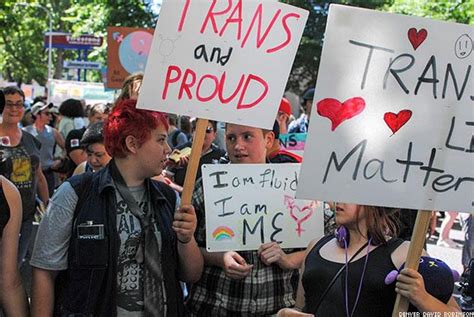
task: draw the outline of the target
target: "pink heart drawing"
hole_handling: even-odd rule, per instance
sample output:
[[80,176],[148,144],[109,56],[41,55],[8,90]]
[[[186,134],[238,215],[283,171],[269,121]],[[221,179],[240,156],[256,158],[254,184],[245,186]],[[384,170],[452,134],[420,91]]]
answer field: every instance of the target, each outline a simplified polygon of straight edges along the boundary
[[405,109],[400,111],[396,114],[391,112],[388,112],[384,114],[384,120],[393,133],[394,134],[404,125],[408,122],[412,115],[412,111],[410,110]]
[[408,37],[410,42],[414,49],[415,50],[422,44],[427,37],[428,33],[426,29],[422,28],[418,32],[416,28],[410,28],[408,31]]
[[303,222],[307,220],[312,216],[314,211],[314,207],[311,205],[305,206],[302,208],[294,204],[290,210],[290,214],[292,218],[296,221],[297,225],[296,232],[297,230],[298,236],[301,236],[301,234],[304,230],[301,226]]
[[333,131],[343,122],[359,114],[364,110],[365,106],[365,100],[361,97],[355,97],[348,99],[342,103],[336,99],[331,98],[327,98],[322,100],[317,103],[317,111],[320,116],[328,118],[332,122],[331,130]]

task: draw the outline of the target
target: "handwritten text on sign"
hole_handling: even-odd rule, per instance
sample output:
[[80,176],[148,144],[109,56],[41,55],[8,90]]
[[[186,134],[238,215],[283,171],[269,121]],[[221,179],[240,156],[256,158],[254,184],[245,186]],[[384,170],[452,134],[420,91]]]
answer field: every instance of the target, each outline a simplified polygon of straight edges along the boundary
[[320,204],[314,201],[300,200],[295,200],[294,197],[298,182],[300,164],[212,164],[203,166],[203,176],[206,214],[207,250],[212,251],[245,250],[257,250],[261,244],[274,241],[280,243],[283,248],[306,247],[309,241],[323,235],[323,213]]
[[297,197],[428,210],[452,210],[469,212],[474,210],[474,73],[473,30],[472,26],[457,24],[341,6],[331,5],[311,120]]
[[286,83],[307,18],[307,11],[271,0],[254,0],[250,1],[238,0],[221,1],[197,0],[169,0],[163,2],[153,41],[151,53],[146,66],[145,75],[138,102],[138,107],[149,109],[271,129]]

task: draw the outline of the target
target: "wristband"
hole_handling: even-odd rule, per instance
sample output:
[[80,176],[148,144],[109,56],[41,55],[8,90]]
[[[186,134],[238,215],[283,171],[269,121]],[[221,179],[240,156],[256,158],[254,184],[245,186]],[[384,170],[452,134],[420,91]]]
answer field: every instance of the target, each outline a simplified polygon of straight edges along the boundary
[[188,240],[190,241],[185,242],[181,240],[178,238],[177,237],[178,242],[182,244],[186,244],[190,243],[192,239]]

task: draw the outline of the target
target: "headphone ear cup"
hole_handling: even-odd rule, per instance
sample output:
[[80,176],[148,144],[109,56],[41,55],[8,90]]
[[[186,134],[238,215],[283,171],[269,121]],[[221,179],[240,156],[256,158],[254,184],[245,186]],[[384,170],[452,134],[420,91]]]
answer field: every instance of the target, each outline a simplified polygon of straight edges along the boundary
[[346,244],[347,246],[349,245],[350,237],[349,232],[345,226],[341,226],[336,229],[335,235],[338,245],[342,248],[346,248]]

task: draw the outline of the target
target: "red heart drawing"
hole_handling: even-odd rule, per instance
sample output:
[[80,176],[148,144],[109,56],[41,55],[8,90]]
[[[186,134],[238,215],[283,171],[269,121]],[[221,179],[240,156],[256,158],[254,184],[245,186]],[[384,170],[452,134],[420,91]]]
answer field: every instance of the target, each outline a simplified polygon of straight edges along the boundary
[[410,42],[415,50],[421,45],[426,38],[428,34],[427,30],[423,28],[418,31],[417,30],[416,28],[410,28],[408,31],[408,37]]
[[345,101],[341,104],[337,99],[327,98],[322,100],[317,103],[317,110],[318,114],[329,119],[332,123],[331,130],[334,131],[342,122],[351,118],[359,114],[364,110],[365,106],[365,100],[360,97],[354,97]]
[[410,119],[412,115],[412,110],[408,110],[404,109],[406,110],[402,110],[397,114],[390,112],[385,113],[384,116],[384,120],[393,133],[394,134]]

